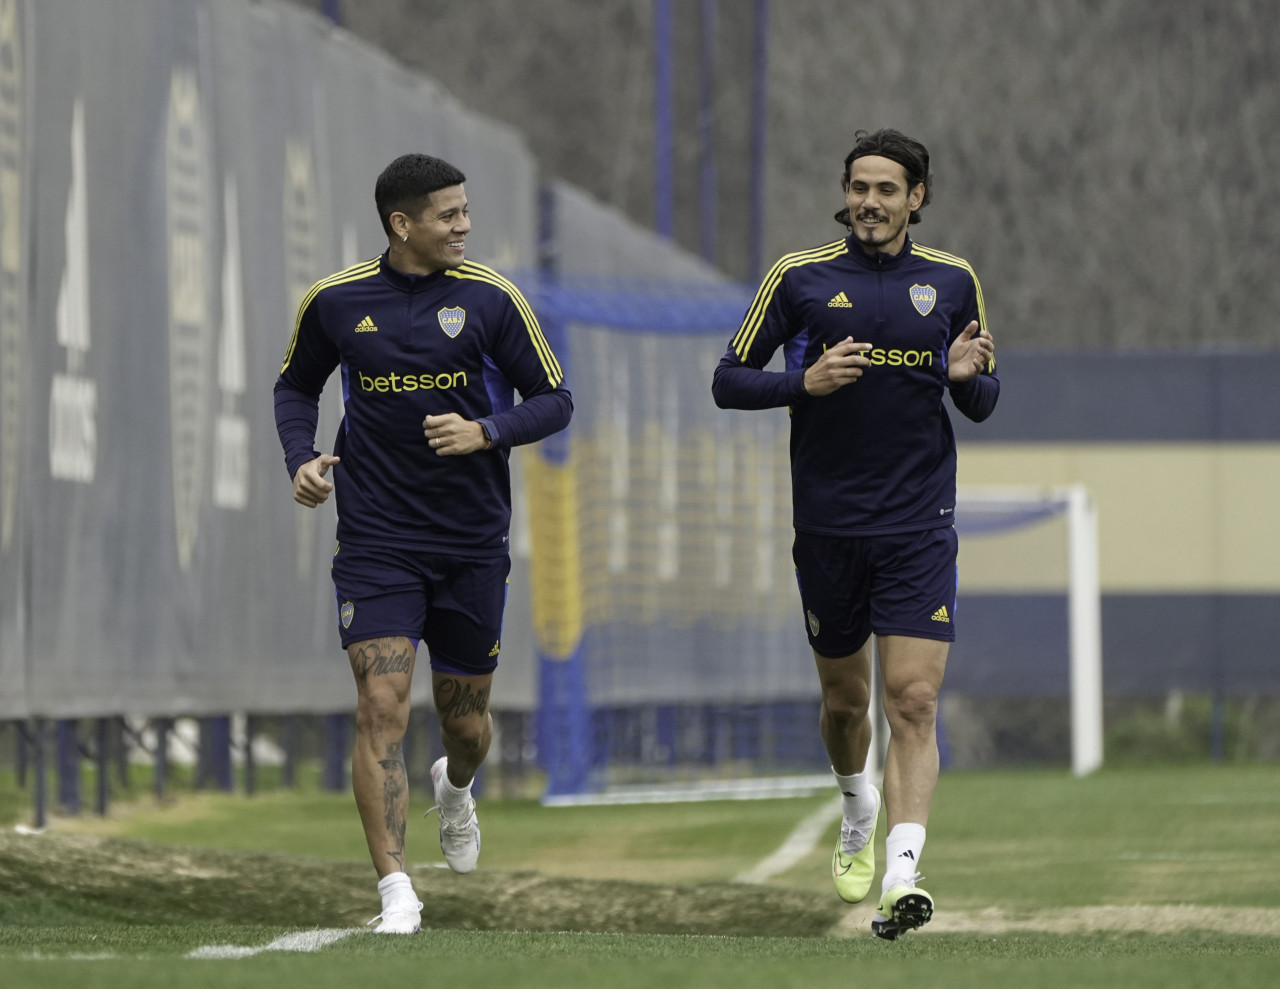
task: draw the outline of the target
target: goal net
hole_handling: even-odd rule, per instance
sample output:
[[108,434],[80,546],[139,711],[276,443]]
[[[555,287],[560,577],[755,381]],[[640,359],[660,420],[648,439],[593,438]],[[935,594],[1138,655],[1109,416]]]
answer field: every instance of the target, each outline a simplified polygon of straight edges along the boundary
[[[688,325],[657,330],[567,321],[556,347],[571,367],[576,416],[566,438],[537,446],[522,464],[528,489],[533,620],[539,646],[538,751],[549,780],[545,800],[678,798],[681,791],[691,796],[778,794],[830,784],[818,728],[819,696],[793,574],[787,410],[735,412],[716,409],[710,395],[711,375],[733,329],[719,314],[716,329]],[[1088,772],[1101,758],[1097,605],[1096,540],[1087,493],[1075,488],[1048,491],[1013,489],[965,492],[956,509],[962,540],[1034,525],[1065,514],[1071,518],[1071,635],[1075,770]],[[622,310],[636,323],[660,320],[623,303]],[[670,306],[687,315],[697,303]]]

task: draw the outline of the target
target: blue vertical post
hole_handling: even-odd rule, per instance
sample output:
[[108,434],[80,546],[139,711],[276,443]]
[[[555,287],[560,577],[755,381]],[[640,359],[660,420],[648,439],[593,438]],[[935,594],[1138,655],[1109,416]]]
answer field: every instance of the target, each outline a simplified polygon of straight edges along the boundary
[[115,760],[117,781],[121,787],[127,790],[130,785],[129,754],[130,734],[124,716],[118,716],[112,719],[112,735],[115,740]]
[[324,789],[332,791],[343,791],[347,785],[345,768],[348,745],[348,717],[344,714],[332,714],[325,717],[325,748],[324,771]]
[[110,756],[111,718],[99,718],[96,723],[95,734],[94,758],[96,770],[96,812],[101,816],[106,816],[109,800],[109,776],[111,761]]
[[765,174],[767,107],[767,79],[769,0],[756,0],[754,22],[753,69],[750,149],[750,195],[748,243],[749,255],[748,280],[758,284],[763,274],[763,236],[765,217]]
[[1225,757],[1226,723],[1226,698],[1220,679],[1215,685],[1212,695],[1211,704],[1210,743],[1210,756],[1213,764],[1221,764]]
[[287,789],[292,789],[296,784],[296,774],[298,757],[299,735],[299,721],[297,716],[289,715],[284,717],[280,727],[281,741],[284,756],[281,774],[281,785]]
[[[530,484],[535,568],[547,567],[557,584],[553,593],[542,593],[534,586],[534,620],[538,649],[538,716],[536,734],[539,759],[547,775],[547,796],[585,792],[589,786],[592,762],[591,714],[585,653],[581,633],[579,567],[576,537],[577,516],[575,479],[571,460],[572,426],[541,441],[526,461]],[[558,277],[556,200],[552,188],[544,185],[539,200],[539,276],[545,288],[554,288]],[[568,382],[571,374],[571,357],[567,324],[553,312],[545,310],[537,314],[544,332]]]
[[231,739],[230,718],[226,716],[214,716],[201,719],[200,728],[200,765],[202,770],[198,785],[202,786],[207,782],[211,782],[220,789],[230,793],[234,788],[231,749]]
[[674,90],[673,21],[672,0],[654,0],[654,74],[655,84],[654,99],[655,155],[654,168],[655,190],[655,230],[669,239],[674,236]]
[[167,718],[158,718],[154,720],[155,742],[154,791],[158,799],[164,799],[169,770],[168,749],[168,739],[169,733],[172,728],[172,720]]
[[80,755],[77,736],[77,726],[75,721],[66,719],[56,721],[56,762],[58,802],[64,813],[75,816],[80,810]]
[[31,759],[31,743],[28,732],[27,726],[21,723],[15,723],[17,738],[15,771],[19,788],[25,789],[27,785],[27,777]]
[[257,722],[255,716],[247,713],[245,723],[244,762],[244,783],[246,795],[254,795],[256,788],[256,764],[253,752],[253,742],[257,727]]
[[33,751],[32,768],[35,776],[33,818],[33,826],[38,829],[42,829],[48,825],[48,800],[46,762],[45,727],[43,719],[35,717],[31,724],[32,747]]
[[699,143],[699,190],[700,248],[703,259],[712,264],[716,264],[717,188],[715,121],[715,53],[716,31],[716,0],[701,0],[698,133]]
[[671,766],[677,762],[678,748],[678,730],[677,711],[675,705],[668,703],[658,705],[655,712],[657,745],[661,765]]

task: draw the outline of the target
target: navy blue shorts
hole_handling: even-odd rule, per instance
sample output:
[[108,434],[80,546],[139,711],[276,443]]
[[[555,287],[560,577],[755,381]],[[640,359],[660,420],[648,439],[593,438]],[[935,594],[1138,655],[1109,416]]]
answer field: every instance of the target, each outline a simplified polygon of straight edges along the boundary
[[491,673],[497,666],[510,563],[509,556],[470,559],[345,542],[336,547],[332,566],[341,641],[344,649],[357,642],[386,637],[401,636],[426,643],[432,670],[470,676]]
[[954,642],[954,621],[957,586],[957,537],[953,526],[898,534],[848,538],[796,532],[793,555],[809,641],[817,654],[835,659],[858,651],[872,634],[906,636]]

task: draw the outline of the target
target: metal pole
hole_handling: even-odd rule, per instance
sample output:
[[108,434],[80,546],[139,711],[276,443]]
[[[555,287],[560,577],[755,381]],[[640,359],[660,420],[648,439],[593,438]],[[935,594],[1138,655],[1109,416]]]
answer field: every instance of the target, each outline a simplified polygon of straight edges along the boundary
[[294,715],[286,715],[282,720],[280,729],[281,737],[281,744],[284,754],[284,758],[281,773],[281,785],[287,789],[292,789],[296,784],[299,738],[300,732],[298,716]]
[[655,126],[655,230],[663,236],[669,238],[674,236],[674,145],[673,104],[674,81],[673,60],[673,16],[671,0],[654,0],[655,104],[654,108]]
[[206,765],[209,777],[214,785],[226,792],[234,791],[234,780],[232,760],[231,720],[228,715],[210,717],[204,720],[201,735],[202,748],[208,748]]
[[256,728],[256,720],[253,714],[247,714],[245,718],[244,761],[244,769],[245,791],[247,795],[254,795],[256,783],[255,763],[253,753],[253,741]]
[[1072,769],[1076,776],[1089,774],[1101,766],[1103,759],[1103,700],[1098,538],[1098,522],[1096,508],[1086,489],[1079,484],[1067,490],[1069,525],[1069,635],[1071,660]]
[[99,816],[106,816],[109,798],[110,747],[110,731],[111,719],[104,717],[97,719],[95,727],[95,745],[94,752],[96,771],[96,811]]
[[19,788],[25,789],[27,785],[27,779],[31,753],[31,746],[27,726],[21,722],[14,722],[17,733],[16,748],[16,770],[17,784]]
[[346,788],[345,762],[347,750],[348,720],[346,714],[333,714],[325,716],[325,749],[324,788],[331,791],[340,791]]
[[715,53],[716,31],[716,0],[702,0],[701,7],[698,132],[699,144],[699,193],[700,245],[702,258],[712,264],[716,263],[717,187],[715,124]]
[[750,194],[748,245],[749,282],[758,283],[763,275],[763,248],[765,212],[765,167],[767,112],[767,50],[769,11],[769,0],[755,0],[752,100],[750,147]]
[[169,766],[168,759],[168,735],[171,725],[170,719],[158,718],[153,721],[155,734],[154,775],[154,791],[157,798],[163,800],[165,793]]
[[117,780],[121,787],[127,790],[130,785],[129,756],[130,741],[132,734],[129,730],[124,716],[118,716],[112,720],[113,735],[115,740],[115,748]]
[[79,779],[80,759],[77,736],[77,726],[75,720],[61,719],[56,722],[56,764],[58,799],[59,804],[64,813],[71,815],[78,815],[80,811],[80,783]]
[[46,828],[48,820],[48,802],[45,742],[45,728],[43,719],[35,718],[32,722],[32,746],[34,751],[33,770],[35,775],[33,825],[37,829]]

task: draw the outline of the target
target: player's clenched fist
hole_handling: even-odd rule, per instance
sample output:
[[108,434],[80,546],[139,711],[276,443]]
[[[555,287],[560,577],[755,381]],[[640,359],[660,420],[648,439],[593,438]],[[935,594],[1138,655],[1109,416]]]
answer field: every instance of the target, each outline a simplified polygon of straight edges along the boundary
[[331,466],[340,462],[340,458],[325,453],[303,464],[295,474],[293,484],[293,495],[296,502],[308,508],[313,508],[327,500],[329,494],[333,489],[333,484],[324,477]]
[[807,369],[804,376],[804,387],[807,393],[813,396],[822,396],[830,394],[842,387],[857,380],[870,363],[865,353],[873,348],[871,343],[857,342],[847,336],[843,341],[827,349],[816,362]]
[[482,426],[477,422],[467,420],[456,413],[448,413],[440,416],[428,415],[423,421],[423,430],[429,446],[438,456],[466,455],[486,448],[486,441]]

